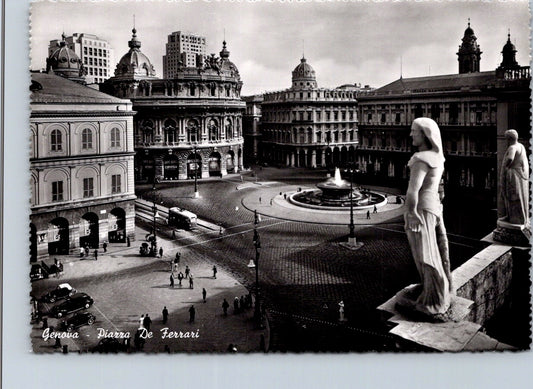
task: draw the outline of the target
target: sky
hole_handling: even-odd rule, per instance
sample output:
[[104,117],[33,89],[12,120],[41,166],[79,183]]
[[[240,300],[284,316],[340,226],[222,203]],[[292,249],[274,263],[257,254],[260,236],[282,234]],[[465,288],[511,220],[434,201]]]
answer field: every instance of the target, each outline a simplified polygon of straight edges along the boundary
[[501,51],[507,40],[508,28],[518,52],[517,60],[520,65],[529,65],[529,5],[527,1],[488,0],[484,1],[397,1],[393,0],[285,1],[148,0],[124,0],[56,1],[41,0],[31,4],[31,69],[44,69],[49,41],[60,38],[63,30],[67,36],[75,32],[94,34],[109,41],[113,49],[116,63],[128,50],[134,14],[138,38],[142,43],[141,51],[150,59],[156,70],[156,75],[162,78],[162,61],[168,34],[174,31],[190,32],[207,37],[207,53],[219,53],[225,36],[231,60],[238,67],[243,83],[242,96],[289,88],[291,84],[291,72],[299,63],[303,54],[316,73],[318,86],[327,88],[356,83],[378,87],[398,79],[402,73],[403,78],[458,73],[458,64],[456,54],[469,19],[481,49],[481,71],[494,70],[501,61]]

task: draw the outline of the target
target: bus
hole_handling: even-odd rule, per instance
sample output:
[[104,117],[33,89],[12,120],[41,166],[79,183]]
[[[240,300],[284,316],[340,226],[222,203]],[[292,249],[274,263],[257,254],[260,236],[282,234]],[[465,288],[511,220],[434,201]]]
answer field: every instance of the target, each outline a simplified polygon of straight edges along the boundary
[[173,207],[169,209],[168,220],[168,225],[173,226],[177,228],[185,229],[189,230],[195,228],[197,225],[197,215],[189,211],[182,209],[178,207]]

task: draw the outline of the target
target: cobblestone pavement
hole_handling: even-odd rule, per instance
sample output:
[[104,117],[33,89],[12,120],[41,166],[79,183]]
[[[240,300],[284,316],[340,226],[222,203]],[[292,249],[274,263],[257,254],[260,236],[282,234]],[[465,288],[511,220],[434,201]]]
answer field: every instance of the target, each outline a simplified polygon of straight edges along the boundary
[[[390,350],[397,346],[389,337],[375,308],[405,286],[417,281],[417,274],[403,230],[402,216],[394,215],[380,222],[387,224],[356,226],[356,236],[365,246],[354,252],[338,244],[347,240],[348,226],[297,222],[264,216],[258,228],[261,239],[259,270],[260,283],[266,300],[271,328],[271,349],[277,351]],[[245,176],[242,182],[239,176],[199,183],[200,199],[193,199],[191,183],[164,183],[159,187],[165,206],[178,205],[224,227],[224,234],[221,238],[193,236],[178,238],[180,245],[208,257],[233,275],[249,288],[253,286],[255,277],[246,266],[255,255],[253,244],[253,212],[243,207],[243,197],[268,198],[268,194],[287,186],[287,182],[277,183],[268,176],[268,168],[256,174],[260,177]],[[452,266],[456,267],[484,246],[476,241],[458,237],[450,240]],[[317,176],[316,172],[302,171],[300,175],[288,177],[290,185],[310,185],[324,179]],[[347,322],[339,324],[338,303],[343,300]],[[282,169],[269,169],[279,175]],[[289,210],[284,218],[291,219]],[[386,192],[387,188],[374,188]],[[141,186],[139,196],[144,192]]]
[[[222,268],[218,268],[217,279],[213,278],[213,261],[193,250],[181,249],[182,257],[178,271],[184,272],[185,265],[190,267],[194,280],[194,289],[190,289],[186,278],[180,288],[176,279],[174,288],[170,288],[170,260],[174,259],[177,243],[159,236],[158,243],[164,250],[163,258],[139,257],[138,248],[147,231],[137,228],[136,239],[129,248],[124,244],[110,244],[106,254],[101,249],[97,262],[91,257],[85,259],[74,255],[56,257],[64,263],[64,272],[61,277],[37,281],[32,284],[34,296],[40,296],[60,283],[68,282],[79,291],[89,294],[96,303],[88,310],[96,316],[96,322],[91,326],[83,326],[77,331],[80,339],[63,339],[62,343],[68,345],[69,351],[87,351],[98,343],[98,328],[113,331],[129,332],[132,337],[139,325],[140,315],[149,314],[153,321],[151,329],[155,337],[147,339],[143,352],[163,352],[166,345],[171,352],[225,352],[230,343],[236,344],[239,352],[259,351],[260,337],[264,333],[268,345],[268,331],[255,329],[252,308],[238,314],[233,314],[233,298],[248,294],[248,290]],[[54,340],[43,341],[42,322],[34,322],[31,337],[35,352],[60,352],[54,346]],[[166,327],[171,331],[193,334],[198,334],[199,338],[163,339],[161,330]],[[228,316],[224,316],[221,306],[224,297],[231,305]],[[189,307],[195,305],[196,315],[194,323],[189,323]],[[169,318],[166,324],[162,324],[162,310],[165,305],[169,310]],[[61,320],[48,317],[48,325],[57,328]],[[41,307],[45,313],[53,304],[42,304]],[[202,299],[202,287],[207,291],[206,303]]]

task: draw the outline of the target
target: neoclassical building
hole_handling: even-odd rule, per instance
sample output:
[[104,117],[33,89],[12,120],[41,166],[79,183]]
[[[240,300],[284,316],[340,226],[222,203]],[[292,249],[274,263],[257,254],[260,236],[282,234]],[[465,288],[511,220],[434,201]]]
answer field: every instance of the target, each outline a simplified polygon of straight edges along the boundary
[[292,87],[286,90],[264,94],[261,106],[261,134],[262,160],[285,166],[311,167],[335,165],[339,166],[355,161],[355,149],[358,143],[357,126],[357,103],[355,91],[340,88],[334,89],[318,88],[314,70],[303,57],[292,73]]
[[140,51],[141,43],[137,38],[135,28],[129,44],[130,50],[121,59],[117,65],[114,76],[101,85],[101,90],[114,96],[132,100],[133,110],[137,112],[134,122],[136,161],[136,180],[141,181],[178,180],[196,177],[221,176],[242,170],[243,146],[242,120],[245,104],[239,97],[242,85],[238,69],[229,59],[230,53],[227,49],[225,40],[219,58],[213,54],[201,58],[194,67],[181,64],[174,78],[162,79],[157,78],[150,60]]
[[362,172],[369,181],[390,185],[406,185],[408,179],[407,162],[413,152],[409,135],[411,123],[415,118],[423,116],[432,118],[440,125],[446,161],[445,168],[445,181],[447,188],[465,193],[469,192],[493,199],[495,195],[500,161],[497,161],[497,150],[504,147],[504,131],[513,127],[519,132],[521,141],[527,142],[530,136],[529,110],[530,106],[530,68],[518,66],[515,58],[516,50],[509,37],[502,50],[503,60],[496,70],[479,72],[481,50],[469,22],[458,52],[458,74],[410,78],[401,78],[389,84],[370,92],[358,94],[359,125],[360,142],[357,155],[357,161]]
[[[133,126],[133,113],[131,102],[113,97],[55,74],[53,67],[49,73],[31,73],[30,153],[31,193],[31,258],[33,262],[41,255],[68,254],[70,249],[88,245],[93,248],[104,242],[125,242],[128,236],[133,239],[135,218]],[[51,55],[58,55],[59,64],[69,71],[65,72],[60,68],[58,74],[72,74],[74,79],[79,79],[79,68],[75,70],[74,64],[80,65],[74,52],[69,49]]]

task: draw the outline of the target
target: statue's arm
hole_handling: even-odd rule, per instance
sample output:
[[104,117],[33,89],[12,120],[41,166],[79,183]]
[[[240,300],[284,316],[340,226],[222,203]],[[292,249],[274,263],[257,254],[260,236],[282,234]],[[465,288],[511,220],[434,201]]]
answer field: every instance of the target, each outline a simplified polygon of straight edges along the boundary
[[406,202],[405,227],[410,230],[416,232],[420,231],[420,226],[424,223],[417,211],[419,192],[430,167],[425,163],[421,161],[416,161],[411,167],[411,173],[406,196]]

